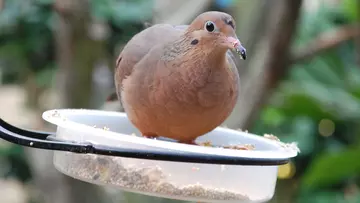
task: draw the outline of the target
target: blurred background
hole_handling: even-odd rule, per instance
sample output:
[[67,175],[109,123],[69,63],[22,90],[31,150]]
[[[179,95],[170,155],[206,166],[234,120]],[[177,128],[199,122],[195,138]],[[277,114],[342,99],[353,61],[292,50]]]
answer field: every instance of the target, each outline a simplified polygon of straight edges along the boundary
[[[208,10],[228,11],[236,19],[238,36],[248,51],[248,60],[242,61],[240,68],[242,94],[234,111],[225,123],[228,127],[246,130],[261,135],[265,133],[273,134],[286,142],[297,142],[302,153],[290,163],[279,168],[277,191],[271,203],[331,203],[360,202],[360,29],[360,1],[354,0],[165,0],[0,0],[0,118],[20,127],[42,130],[54,130],[53,126],[47,124],[40,118],[43,111],[55,108],[90,108],[116,111],[120,109],[118,102],[105,102],[107,97],[113,90],[113,72],[115,61],[123,45],[136,33],[144,29],[146,23],[188,24],[197,15]],[[123,192],[108,188],[95,186],[66,177],[53,168],[51,152],[22,147],[0,140],[0,203],[124,203],[147,202],[160,203],[179,202]]]

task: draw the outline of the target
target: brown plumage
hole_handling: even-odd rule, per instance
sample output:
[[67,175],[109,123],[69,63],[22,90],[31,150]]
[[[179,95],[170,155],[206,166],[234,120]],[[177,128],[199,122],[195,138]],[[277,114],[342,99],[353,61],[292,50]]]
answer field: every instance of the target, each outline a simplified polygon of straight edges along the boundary
[[234,49],[245,59],[246,53],[235,33],[235,22],[230,15],[220,12],[207,12],[200,15],[189,25],[174,26],[165,24],[154,25],[137,34],[129,41],[120,54],[116,63],[115,80],[117,94],[130,120],[140,131],[145,137],[154,137],[161,136],[171,138],[184,143],[192,143],[199,136],[211,131],[222,123],[229,115],[233,109],[239,93],[239,77],[236,67],[234,56],[228,49]]

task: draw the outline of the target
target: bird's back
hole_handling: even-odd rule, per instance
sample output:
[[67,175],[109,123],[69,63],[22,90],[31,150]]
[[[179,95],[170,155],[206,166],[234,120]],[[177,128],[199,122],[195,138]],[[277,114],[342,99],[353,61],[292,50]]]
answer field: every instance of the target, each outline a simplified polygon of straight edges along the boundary
[[125,46],[119,56],[116,62],[115,77],[116,82],[117,81],[117,94],[121,103],[121,96],[119,90],[123,89],[122,88],[122,83],[125,78],[131,75],[133,71],[135,65],[144,58],[144,57],[154,46],[167,43],[177,39],[185,30],[183,26],[174,26],[167,24],[157,24],[146,29],[135,35]]

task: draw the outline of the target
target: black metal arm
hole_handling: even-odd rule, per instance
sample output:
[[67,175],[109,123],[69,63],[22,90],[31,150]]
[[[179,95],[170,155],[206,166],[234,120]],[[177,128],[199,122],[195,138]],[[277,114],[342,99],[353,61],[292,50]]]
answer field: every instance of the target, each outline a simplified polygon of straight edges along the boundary
[[253,158],[233,157],[218,155],[209,155],[197,153],[193,153],[170,151],[165,152],[161,151],[157,151],[133,149],[126,149],[118,147],[112,147],[87,143],[78,143],[61,140],[55,137],[53,132],[44,132],[21,129],[11,125],[0,118],[0,138],[1,138],[12,143],[28,147],[50,150],[63,151],[86,154],[96,154],[110,156],[117,156],[122,157],[144,159],[166,161],[186,162],[193,163],[219,164],[228,165],[280,165],[288,163],[290,159]]

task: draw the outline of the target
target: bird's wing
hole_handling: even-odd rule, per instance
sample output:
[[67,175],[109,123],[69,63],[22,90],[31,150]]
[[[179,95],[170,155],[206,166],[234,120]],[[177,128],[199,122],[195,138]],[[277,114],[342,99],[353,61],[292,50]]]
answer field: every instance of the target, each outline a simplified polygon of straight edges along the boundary
[[[134,36],[125,46],[121,52],[116,62],[115,77],[117,88],[116,86],[117,91],[116,93],[118,98],[120,98],[120,91],[122,87],[122,83],[125,78],[131,74],[135,65],[155,46],[160,44],[164,44],[174,40],[180,36],[184,31],[182,27],[165,24],[156,24],[142,31]],[[109,96],[108,100],[115,101],[114,93]]]

